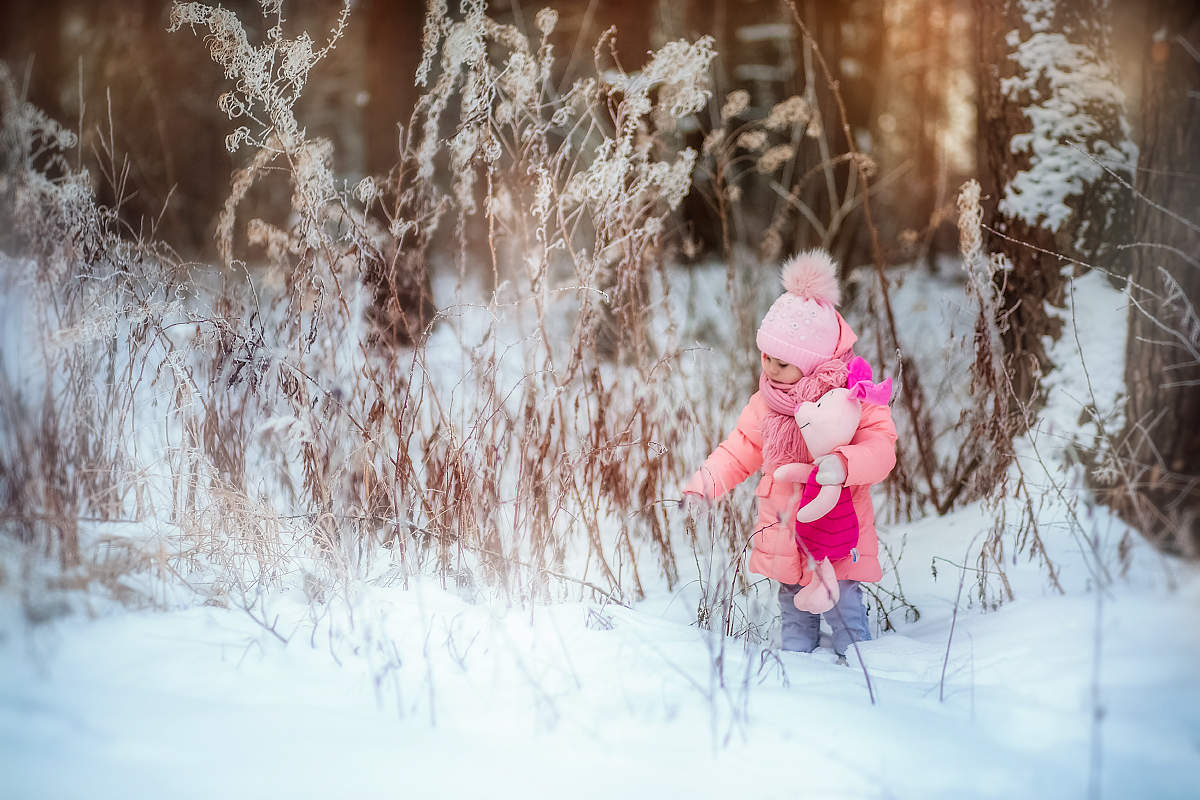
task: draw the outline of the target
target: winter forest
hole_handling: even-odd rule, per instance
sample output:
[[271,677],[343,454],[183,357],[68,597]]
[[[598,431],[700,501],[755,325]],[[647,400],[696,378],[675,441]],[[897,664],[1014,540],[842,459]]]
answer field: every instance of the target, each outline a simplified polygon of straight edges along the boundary
[[[482,797],[1194,798],[1200,747],[1200,5],[1187,0],[8,0],[0,4],[0,796],[13,798]],[[840,325],[813,369],[762,344],[777,311],[791,301]],[[809,489],[852,513],[846,549],[823,560],[805,525]],[[844,439],[821,449],[801,410],[837,395],[856,415]],[[786,570],[764,567],[770,532],[786,544]],[[820,291],[789,276],[799,263],[821,271]],[[796,619],[811,623],[809,646],[796,646]],[[800,600],[827,589],[823,611]]]

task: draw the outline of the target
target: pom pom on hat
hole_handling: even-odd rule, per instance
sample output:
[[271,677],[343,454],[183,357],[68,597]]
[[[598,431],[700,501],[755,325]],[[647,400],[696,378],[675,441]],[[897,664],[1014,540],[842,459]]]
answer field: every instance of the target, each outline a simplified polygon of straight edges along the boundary
[[840,304],[840,288],[838,283],[836,266],[831,257],[825,250],[814,249],[799,253],[786,260],[781,269],[782,282],[786,291],[806,299],[824,302],[835,306]]

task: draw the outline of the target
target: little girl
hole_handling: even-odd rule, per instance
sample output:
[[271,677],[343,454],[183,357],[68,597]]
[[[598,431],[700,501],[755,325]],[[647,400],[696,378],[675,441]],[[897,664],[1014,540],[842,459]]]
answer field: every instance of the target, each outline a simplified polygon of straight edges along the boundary
[[[856,336],[835,308],[840,298],[835,266],[828,254],[817,249],[796,255],[784,264],[781,277],[786,291],[771,305],[756,335],[762,366],[759,387],[741,413],[735,430],[719,445],[684,488],[684,499],[700,497],[712,502],[761,469],[763,474],[757,486],[758,516],[753,535],[749,570],[779,581],[783,649],[810,653],[818,646],[821,616],[796,609],[792,601],[797,590],[814,578],[794,541],[798,484],[773,479],[775,468],[792,462],[813,463],[793,415],[800,403],[819,399],[829,389],[846,386]],[[823,485],[846,484],[860,526],[857,545],[850,555],[833,563],[841,594],[836,606],[824,615],[833,633],[833,649],[843,659],[850,643],[869,639],[860,581],[879,581],[881,573],[870,486],[883,480],[894,466],[896,431],[887,405],[864,405],[860,423],[850,443],[816,460],[812,479]]]

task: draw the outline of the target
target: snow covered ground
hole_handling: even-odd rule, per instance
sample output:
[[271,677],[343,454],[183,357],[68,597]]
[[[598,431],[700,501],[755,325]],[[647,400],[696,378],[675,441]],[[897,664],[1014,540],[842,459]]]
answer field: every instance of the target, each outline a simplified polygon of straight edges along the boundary
[[[994,513],[978,503],[944,517],[883,526],[882,537],[901,559],[886,581],[921,610],[919,621],[892,615],[897,628],[861,645],[871,692],[856,657],[840,666],[826,645],[813,654],[782,653],[712,636],[694,626],[698,588],[686,575],[674,592],[660,585],[632,609],[586,601],[511,607],[495,596],[463,593],[429,579],[409,585],[380,576],[352,583],[346,594],[314,606],[300,587],[256,599],[249,609],[201,606],[187,593],[161,595],[168,611],[130,610],[98,598],[77,598],[66,606],[21,595],[20,581],[0,575],[0,798],[456,797],[809,797],[854,798],[1065,797],[1193,797],[1200,766],[1200,625],[1200,569],[1161,557],[1136,538],[1128,570],[1097,592],[1091,545],[1072,532],[1071,514],[1081,515],[1102,562],[1119,571],[1115,551],[1125,529],[1101,511],[1050,500],[1037,513],[1065,594],[1052,590],[1043,567],[1020,554],[1005,569],[1016,599],[987,611],[974,594],[976,553]],[[1076,283],[1079,333],[1057,344],[1053,398],[1034,437],[1017,445],[1029,467],[1043,459],[1048,493],[1073,479],[1063,457],[1085,393],[1107,409],[1119,390],[1120,296],[1090,276]],[[953,289],[916,275],[898,293],[907,336],[930,363],[943,359],[937,343],[970,333],[969,311],[953,307]],[[1086,343],[1094,382],[1085,389],[1076,343]],[[0,571],[21,558],[0,551]]]
[[[743,792],[762,797],[1195,797],[1194,777],[1200,765],[1200,625],[1200,573],[1144,556],[1145,564],[1106,596],[1085,592],[1025,597],[991,612],[960,608],[943,691],[940,681],[958,584],[957,570],[942,569],[936,582],[916,568],[905,583],[923,618],[861,646],[876,701],[872,706],[857,660],[840,667],[826,647],[807,655],[732,648],[719,686],[707,636],[688,624],[688,595],[657,595],[634,609],[579,603],[521,609],[469,603],[431,583],[411,588],[365,588],[355,602],[359,636],[327,639],[328,624],[311,625],[303,598],[277,598],[268,608],[289,641],[285,645],[241,611],[204,607],[168,612],[123,612],[29,627],[6,597],[0,660],[0,782],[6,797],[545,797],[724,797]],[[908,564],[955,548],[973,510],[910,528]],[[1093,768],[1103,791],[1088,795]],[[384,640],[395,645],[395,659],[385,659]]]

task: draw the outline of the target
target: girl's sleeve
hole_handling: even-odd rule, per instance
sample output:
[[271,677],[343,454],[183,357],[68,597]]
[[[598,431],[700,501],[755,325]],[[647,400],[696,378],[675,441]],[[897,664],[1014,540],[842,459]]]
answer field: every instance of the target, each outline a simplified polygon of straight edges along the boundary
[[699,494],[711,500],[719,499],[751,475],[759,470],[762,465],[761,415],[753,406],[753,399],[742,411],[736,428],[712,453],[697,472],[693,474],[683,492]]
[[884,480],[896,463],[895,445],[897,433],[888,407],[869,404],[864,407],[860,424],[850,443],[835,449],[845,462],[847,474],[846,485],[876,484]]

